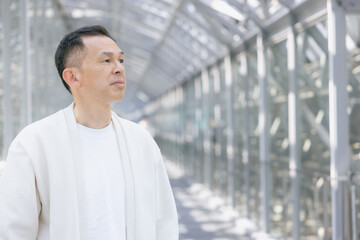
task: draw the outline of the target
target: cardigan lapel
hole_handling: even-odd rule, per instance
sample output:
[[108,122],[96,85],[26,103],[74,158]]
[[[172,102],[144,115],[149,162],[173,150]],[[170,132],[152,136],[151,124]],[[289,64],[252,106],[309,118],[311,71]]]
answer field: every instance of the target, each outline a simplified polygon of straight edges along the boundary
[[126,138],[124,129],[120,119],[113,111],[112,113],[112,119],[115,129],[117,137],[119,148],[121,160],[123,168],[123,173],[125,177],[125,183],[126,205],[126,240],[135,240],[135,192],[134,179],[129,149]]
[[[88,239],[87,213],[85,207],[85,188],[83,174],[83,170],[81,166],[82,152],[76,121],[73,110],[74,103],[70,104],[64,111],[69,133],[72,149],[74,159],[74,163],[76,184],[78,219],[80,234],[80,239],[84,240]],[[126,209],[126,240],[135,240],[135,190],[131,159],[124,129],[118,116],[112,111],[112,119],[117,137],[120,155],[123,168],[123,172],[125,179]]]
[[80,238],[82,240],[87,240],[88,238],[87,214],[86,210],[85,187],[83,169],[81,165],[83,156],[82,154],[80,140],[78,132],[77,125],[73,110],[74,102],[71,105],[64,109],[64,112],[69,133],[71,146],[72,146],[73,160],[75,171],[75,183],[77,204],[78,216],[77,222],[79,226],[78,226]]

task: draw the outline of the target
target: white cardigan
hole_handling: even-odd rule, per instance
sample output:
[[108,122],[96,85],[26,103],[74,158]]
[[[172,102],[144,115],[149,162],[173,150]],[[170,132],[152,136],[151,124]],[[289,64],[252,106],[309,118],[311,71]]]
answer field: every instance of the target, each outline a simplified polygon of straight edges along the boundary
[[[85,206],[83,172],[79,165],[82,156],[76,122],[73,111],[73,103],[70,106],[48,117],[29,125],[19,133],[9,148],[6,166],[0,179],[0,240],[36,239],[41,240],[86,240],[88,232]],[[143,128],[112,113],[112,120],[116,130],[126,183],[126,210],[127,240],[178,240],[178,227],[176,207],[166,171],[162,159],[160,151],[155,142]]]

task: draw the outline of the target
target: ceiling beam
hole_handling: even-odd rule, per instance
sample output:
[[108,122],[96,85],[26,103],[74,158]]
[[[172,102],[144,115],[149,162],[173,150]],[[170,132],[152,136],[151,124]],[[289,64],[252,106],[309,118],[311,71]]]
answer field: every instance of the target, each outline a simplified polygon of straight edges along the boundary
[[[212,9],[209,5],[204,3],[201,0],[200,3],[206,8],[203,8],[203,9],[208,17],[208,19],[212,19],[211,21],[213,21],[213,18],[214,18],[219,21],[225,26],[233,33],[238,35],[242,38],[244,38],[244,34],[238,28],[234,23],[227,20],[220,16],[216,10]],[[198,4],[197,6],[199,6]]]
[[175,10],[171,17],[163,34],[159,40],[158,41],[150,57],[144,70],[138,79],[135,80],[136,84],[133,88],[129,90],[128,96],[130,97],[135,96],[135,94],[138,90],[141,82],[146,76],[152,63],[160,48],[162,47],[163,43],[167,37],[169,35],[170,31],[175,23],[176,17],[177,12],[181,9],[186,1],[187,0],[179,0],[179,1],[175,7]]
[[241,3],[236,0],[228,0],[229,3],[238,10],[239,10],[247,15],[255,24],[256,25],[260,28],[262,28],[263,22],[263,20],[259,18],[257,14],[255,13],[251,7],[250,7],[245,3]]
[[283,6],[289,9],[290,9],[294,2],[293,0],[278,0]]
[[213,35],[214,33],[218,36],[224,36],[222,37],[226,39],[226,42],[223,44],[226,46],[230,45],[232,41],[232,37],[230,36],[226,36],[223,32],[222,34],[221,30],[223,27],[220,23],[213,18],[214,16],[211,15],[208,11],[208,6],[204,5],[206,4],[201,3],[197,0],[190,0],[195,7],[196,7],[197,11],[201,13],[203,17],[205,17],[208,22],[209,20],[209,22],[212,27]]
[[196,25],[204,30],[209,36],[213,37],[220,43],[226,45],[229,43],[229,38],[225,36],[220,32],[216,28],[213,24],[209,24],[209,26],[208,26],[204,24],[199,20],[191,14],[185,11],[181,11],[179,14],[179,16],[181,12],[182,17],[183,17],[187,20],[189,20],[196,24]]
[[67,31],[71,31],[72,30],[71,27],[72,27],[69,21],[69,18],[65,12],[62,5],[61,0],[52,0],[52,2],[55,8],[56,13],[59,15],[63,22]]

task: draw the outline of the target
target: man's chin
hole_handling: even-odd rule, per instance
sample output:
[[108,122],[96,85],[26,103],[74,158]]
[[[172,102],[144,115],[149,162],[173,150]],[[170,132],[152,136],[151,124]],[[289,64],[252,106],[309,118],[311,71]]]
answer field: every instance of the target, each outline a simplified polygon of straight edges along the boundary
[[113,99],[112,104],[115,103],[119,102],[123,100],[125,96],[125,94],[120,94],[122,95],[117,96],[114,98]]

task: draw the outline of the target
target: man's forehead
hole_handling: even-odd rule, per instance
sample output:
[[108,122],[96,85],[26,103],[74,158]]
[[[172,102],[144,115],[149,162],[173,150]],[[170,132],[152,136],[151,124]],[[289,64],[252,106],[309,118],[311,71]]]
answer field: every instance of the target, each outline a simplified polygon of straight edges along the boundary
[[98,36],[86,36],[82,38],[84,44],[86,49],[92,51],[99,52],[97,53],[106,52],[120,53],[124,54],[123,53],[115,42],[110,38],[106,36],[100,35]]

